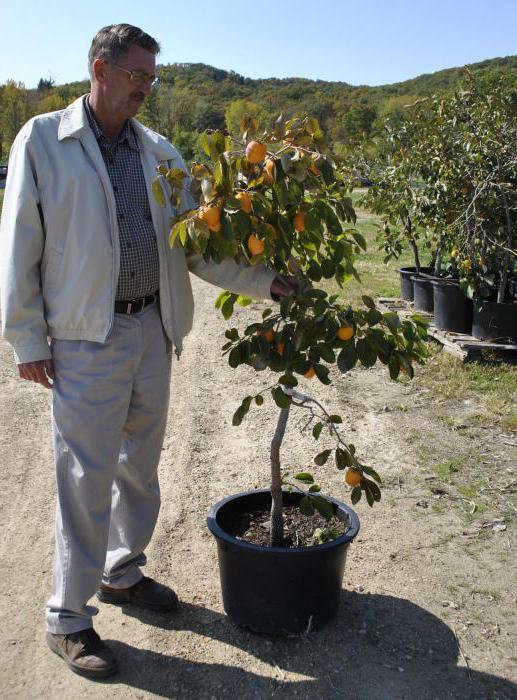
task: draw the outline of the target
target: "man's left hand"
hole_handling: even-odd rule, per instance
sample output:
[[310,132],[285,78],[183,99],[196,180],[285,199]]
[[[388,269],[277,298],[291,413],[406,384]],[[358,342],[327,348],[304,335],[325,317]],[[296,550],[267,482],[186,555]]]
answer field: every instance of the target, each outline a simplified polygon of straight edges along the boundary
[[312,287],[311,286],[310,282],[304,278],[297,276],[277,275],[271,285],[271,295],[274,301],[279,301],[284,297],[290,294],[300,294]]

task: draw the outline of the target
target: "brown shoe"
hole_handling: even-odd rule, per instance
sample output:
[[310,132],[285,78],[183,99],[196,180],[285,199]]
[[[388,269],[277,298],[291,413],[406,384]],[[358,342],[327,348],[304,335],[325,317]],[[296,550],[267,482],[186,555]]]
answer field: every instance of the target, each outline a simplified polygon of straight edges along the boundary
[[71,670],[78,674],[91,679],[109,677],[118,671],[118,663],[112,651],[100,638],[92,627],[72,634],[57,634],[47,633],[47,644],[52,651],[62,657]]
[[101,584],[97,594],[98,599],[102,602],[119,605],[130,603],[145,608],[156,611],[166,612],[175,610],[178,606],[178,598],[176,594],[172,589],[157,582],[150,578],[144,576],[140,581],[128,588],[120,589],[114,588]]

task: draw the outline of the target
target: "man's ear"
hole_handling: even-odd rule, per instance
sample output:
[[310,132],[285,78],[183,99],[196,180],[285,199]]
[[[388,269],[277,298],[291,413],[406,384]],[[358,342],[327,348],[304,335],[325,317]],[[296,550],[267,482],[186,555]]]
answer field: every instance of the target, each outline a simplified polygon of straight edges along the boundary
[[92,73],[94,78],[98,83],[103,84],[106,82],[107,77],[108,63],[105,59],[98,58],[93,61],[92,67]]

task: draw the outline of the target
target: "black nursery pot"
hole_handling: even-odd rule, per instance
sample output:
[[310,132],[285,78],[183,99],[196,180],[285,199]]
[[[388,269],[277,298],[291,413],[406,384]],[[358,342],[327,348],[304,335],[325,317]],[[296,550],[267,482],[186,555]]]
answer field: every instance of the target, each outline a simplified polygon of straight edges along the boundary
[[417,276],[413,275],[410,279],[413,281],[414,295],[414,306],[415,310],[426,311],[424,312],[433,313],[434,307],[434,298],[433,287],[431,278]]
[[[403,267],[398,270],[400,277],[401,298],[410,301],[414,301],[414,292],[412,276],[417,275],[416,267]],[[431,268],[427,267],[421,267],[419,272],[426,273],[431,273]]]
[[[330,622],[338,610],[347,551],[350,544],[359,531],[359,518],[353,510],[337,500],[327,497],[337,508],[337,516],[348,525],[346,532],[331,542],[315,546],[290,548],[261,546],[242,541],[226,532],[232,522],[242,514],[260,510],[269,512],[271,505],[270,490],[256,490],[228,497],[213,506],[207,518],[208,527],[217,540],[221,586],[225,613],[237,624],[260,634],[282,635],[300,633],[310,628],[317,629]],[[283,492],[284,505],[297,505],[303,494]]]
[[478,300],[474,302],[474,308],[472,328],[472,335],[476,338],[482,340],[498,340],[513,343],[517,343],[517,303],[501,303],[489,301],[480,301]]
[[473,303],[465,294],[457,282],[446,280],[437,280],[432,281],[434,293],[434,322],[437,328],[458,333],[470,334],[472,329]]

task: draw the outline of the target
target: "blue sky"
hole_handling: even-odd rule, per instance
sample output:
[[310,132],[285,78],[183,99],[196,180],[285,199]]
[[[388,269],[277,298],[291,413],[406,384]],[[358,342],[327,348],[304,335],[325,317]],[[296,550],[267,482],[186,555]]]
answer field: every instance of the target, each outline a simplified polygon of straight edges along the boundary
[[0,84],[11,78],[33,88],[41,77],[51,76],[59,83],[87,78],[86,56],[93,35],[101,26],[121,22],[136,24],[159,40],[162,46],[159,63],[203,62],[254,78],[294,76],[347,82],[353,84],[377,85],[404,80],[418,75],[499,56],[517,54],[517,0],[372,0],[365,2],[346,0],[259,0],[252,2],[218,0],[181,0],[108,0],[104,3],[68,2],[61,0],[0,0],[0,16],[2,20],[2,59],[0,63]]

